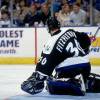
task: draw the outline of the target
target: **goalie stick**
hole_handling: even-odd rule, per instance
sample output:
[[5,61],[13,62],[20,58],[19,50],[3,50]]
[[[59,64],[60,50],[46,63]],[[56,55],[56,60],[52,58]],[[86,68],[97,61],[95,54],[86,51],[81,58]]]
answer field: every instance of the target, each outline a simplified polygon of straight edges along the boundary
[[99,32],[100,26],[99,26],[94,35],[96,37],[98,33]]
[[99,32],[100,26],[99,26],[96,31],[94,35],[90,37],[92,43],[93,42],[96,40],[96,37]]
[[100,79],[100,75],[99,74],[91,73],[89,74],[95,77],[99,77]]

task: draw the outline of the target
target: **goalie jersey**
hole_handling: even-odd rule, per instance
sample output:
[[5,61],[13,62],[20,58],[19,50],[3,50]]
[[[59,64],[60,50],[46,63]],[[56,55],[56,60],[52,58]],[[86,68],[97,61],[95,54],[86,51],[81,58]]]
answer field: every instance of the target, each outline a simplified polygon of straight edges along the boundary
[[36,67],[36,71],[42,72],[43,73],[49,76],[51,75],[56,66],[57,66],[65,60],[72,57],[81,57],[86,56],[89,52],[89,48],[91,43],[89,38],[87,34],[74,31],[75,30],[68,29],[70,30],[65,31],[65,32],[60,30],[54,33],[49,40],[44,46],[41,56],[41,57]]

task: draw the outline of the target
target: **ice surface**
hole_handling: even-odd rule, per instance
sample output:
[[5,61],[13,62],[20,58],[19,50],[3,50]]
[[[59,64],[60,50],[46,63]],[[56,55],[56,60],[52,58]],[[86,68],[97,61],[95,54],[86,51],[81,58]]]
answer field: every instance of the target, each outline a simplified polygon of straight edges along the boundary
[[[35,66],[36,65],[0,65],[0,100],[100,100],[100,93],[96,94],[98,93],[95,94],[91,93],[87,93],[86,96],[77,96],[61,95],[52,95],[48,94],[45,90],[43,92],[36,95],[30,95],[24,92],[20,89],[20,84],[30,76],[34,70]],[[100,67],[92,67],[92,72],[100,73]]]

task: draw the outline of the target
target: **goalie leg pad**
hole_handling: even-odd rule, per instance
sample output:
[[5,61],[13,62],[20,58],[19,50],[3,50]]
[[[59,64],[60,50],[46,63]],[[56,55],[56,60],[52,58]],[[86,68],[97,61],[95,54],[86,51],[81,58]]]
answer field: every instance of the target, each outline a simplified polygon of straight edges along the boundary
[[81,91],[81,85],[76,81],[78,80],[73,79],[69,79],[68,81],[54,80],[50,78],[47,80],[47,88],[49,93],[52,94],[66,95],[71,95],[84,96],[85,94],[85,92],[83,91]]

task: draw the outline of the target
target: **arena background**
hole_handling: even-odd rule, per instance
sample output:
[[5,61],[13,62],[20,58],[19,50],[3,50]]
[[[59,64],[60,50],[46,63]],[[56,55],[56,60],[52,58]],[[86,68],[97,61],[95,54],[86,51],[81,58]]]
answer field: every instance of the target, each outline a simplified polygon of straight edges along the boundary
[[[90,36],[93,36],[96,32],[98,28],[99,26],[100,28],[100,0],[0,0],[0,64],[36,64],[41,54],[41,53],[43,46],[46,42],[50,36],[47,31],[47,29],[46,25],[42,25],[43,23],[38,25],[37,22],[32,25],[33,26],[29,26],[29,22],[25,23],[25,25],[19,24],[17,22],[20,18],[24,18],[23,17],[26,12],[28,13],[26,8],[31,9],[32,6],[34,10],[34,7],[40,7],[39,9],[41,10],[43,5],[50,5],[48,6],[51,13],[51,16],[54,16],[54,13],[57,18],[57,14],[55,14],[55,10],[57,11],[56,7],[58,7],[60,1],[62,4],[60,5],[62,8],[64,4],[66,4],[70,5],[71,8],[69,8],[73,11],[72,7],[76,2],[80,4],[81,6],[80,8],[86,12],[88,17],[87,19],[87,23],[83,25],[62,25],[61,28],[64,31],[68,29],[74,29],[81,32],[84,32]],[[90,60],[91,64],[96,65],[100,65],[100,32],[99,30],[96,37],[96,41],[92,43],[90,50]],[[7,17],[2,16],[6,14],[8,17],[7,21],[6,21],[2,20]],[[19,18],[17,15],[15,14],[19,14]],[[24,10],[25,7],[25,11],[22,10]],[[17,12],[20,11],[20,13]]]
[[[3,64],[36,64],[41,54],[41,53],[43,46],[46,42],[50,36],[48,33],[47,28],[42,27],[40,28],[1,28],[0,31],[0,38],[1,36],[0,45],[0,63]],[[100,63],[100,36],[99,31],[96,37],[95,43],[94,41],[90,49],[90,59],[91,63],[95,65],[99,65]],[[62,31],[66,31],[68,29],[73,29],[77,31],[84,32],[90,36],[93,36],[96,32],[98,28],[99,27],[62,27],[61,29]],[[13,32],[13,36],[12,34]]]

